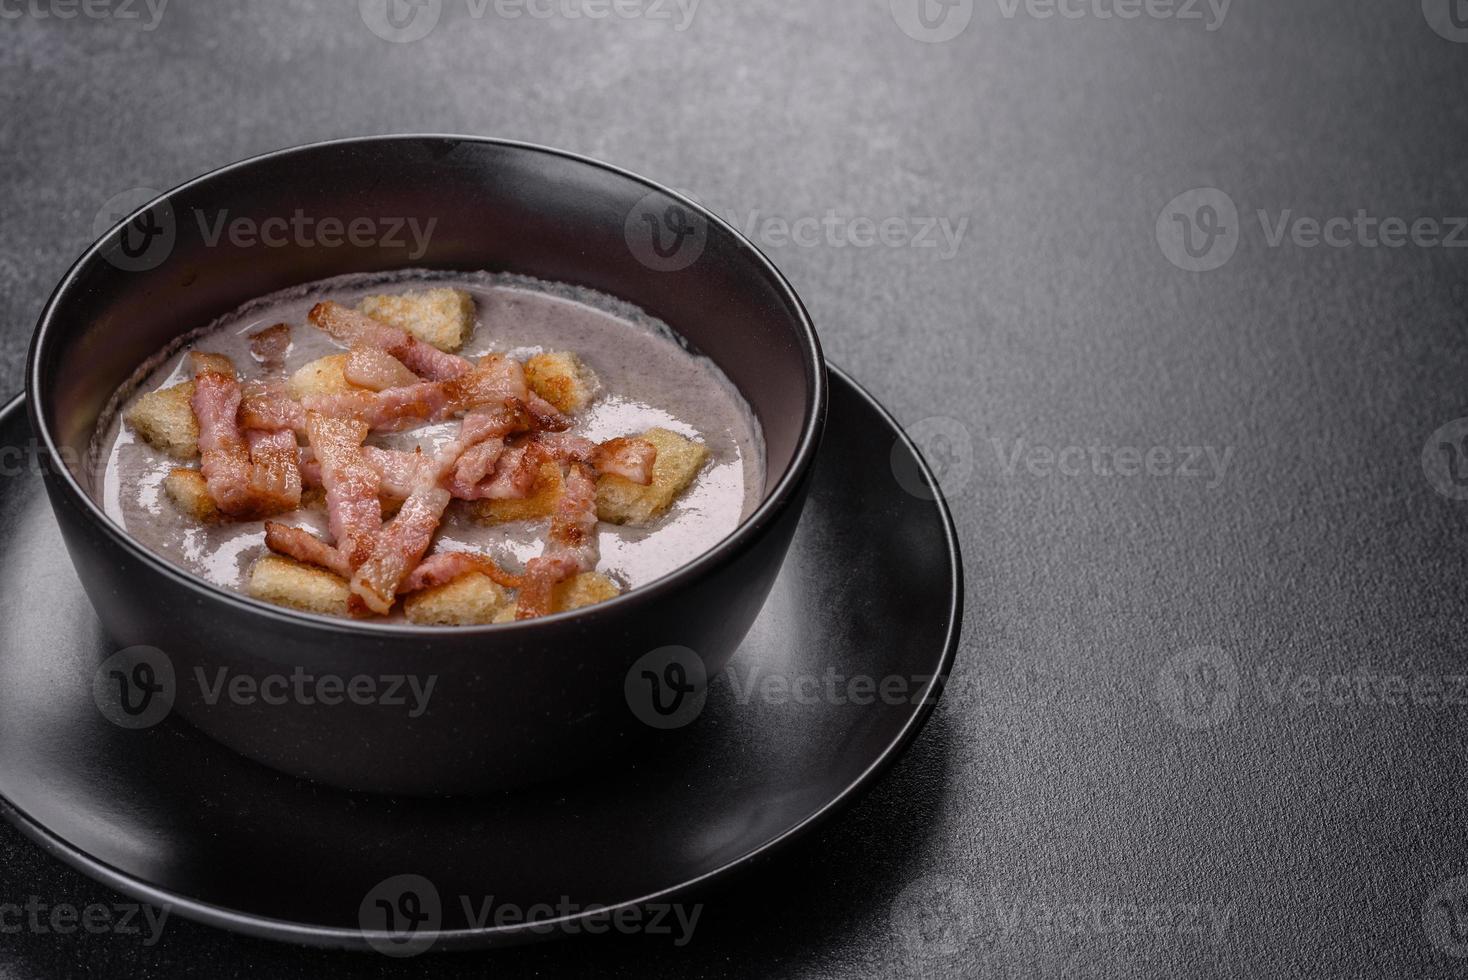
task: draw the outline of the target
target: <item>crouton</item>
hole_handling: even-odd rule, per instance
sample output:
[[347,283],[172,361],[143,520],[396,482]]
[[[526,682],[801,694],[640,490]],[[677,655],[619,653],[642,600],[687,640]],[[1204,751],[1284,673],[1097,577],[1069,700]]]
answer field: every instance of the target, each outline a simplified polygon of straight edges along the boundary
[[199,522],[210,522],[219,518],[219,512],[209,492],[205,478],[199,471],[190,469],[174,469],[164,478],[163,487],[167,495],[182,512]]
[[247,586],[250,595],[268,602],[304,611],[326,615],[348,616],[349,585],[345,580],[330,572],[271,554],[259,559],[251,569]]
[[198,443],[199,431],[191,403],[195,387],[191,381],[168,388],[147,393],[138,398],[125,415],[125,421],[151,446],[179,459],[192,459],[199,455]]
[[525,363],[525,372],[528,383],[536,393],[563,413],[573,414],[582,410],[591,401],[597,386],[597,379],[576,354],[568,352],[553,352],[533,356]]
[[480,500],[471,505],[471,513],[478,522],[492,525],[514,522],[549,519],[564,489],[563,476],[559,465],[551,461],[543,464],[530,493],[525,499]]
[[509,598],[506,591],[486,575],[472,571],[445,585],[417,592],[407,597],[404,603],[404,610],[408,621],[421,625],[461,626],[485,625],[493,622],[497,612],[503,608]]
[[647,524],[667,511],[674,501],[691,483],[708,458],[708,448],[667,430],[655,428],[641,436],[658,448],[651,485],[641,486],[618,475],[603,475],[598,481],[597,504],[600,519],[611,523],[636,525]]
[[454,353],[461,349],[473,331],[476,317],[475,303],[471,295],[464,291],[440,287],[391,295],[376,295],[365,298],[357,307],[359,311],[407,332],[413,336],[446,352]]
[[345,393],[361,389],[347,380],[346,369],[350,355],[345,353],[324,357],[309,363],[297,370],[286,382],[287,393],[297,401],[311,395],[328,395]]
[[[567,612],[600,603],[616,597],[622,592],[620,588],[610,577],[598,572],[580,574],[558,585],[553,592],[553,613]],[[515,621],[518,603],[510,603],[499,611],[494,618],[495,624]]]

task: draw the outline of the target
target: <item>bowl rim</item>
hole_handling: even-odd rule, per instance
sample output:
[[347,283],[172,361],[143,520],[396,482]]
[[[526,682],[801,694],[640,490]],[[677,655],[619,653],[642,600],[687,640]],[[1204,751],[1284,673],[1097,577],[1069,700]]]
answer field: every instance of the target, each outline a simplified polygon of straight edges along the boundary
[[[408,133],[346,137],[291,146],[253,156],[208,171],[173,187],[130,212],[95,240],[64,273],[39,315],[26,360],[25,395],[32,428],[53,464],[47,468],[51,486],[57,486],[110,541],[156,572],[205,597],[231,605],[246,613],[344,636],[435,638],[485,635],[508,636],[549,625],[606,616],[635,603],[649,602],[717,569],[745,552],[793,501],[812,466],[823,434],[829,401],[827,368],[814,324],[797,291],[775,264],[742,232],[690,197],[627,169],[577,153],[531,142],[483,136],[434,133]],[[98,261],[98,253],[124,226],[159,203],[225,175],[265,163],[339,146],[365,146],[416,141],[475,143],[548,156],[598,169],[669,196],[730,236],[770,278],[794,311],[801,357],[809,391],[796,448],[783,474],[751,513],[714,546],[653,581],[598,604],[531,620],[473,626],[428,626],[328,616],[278,606],[203,579],[148,549],[113,521],[90,496],[65,464],[40,405],[41,359],[57,330],[56,315],[83,269]]]

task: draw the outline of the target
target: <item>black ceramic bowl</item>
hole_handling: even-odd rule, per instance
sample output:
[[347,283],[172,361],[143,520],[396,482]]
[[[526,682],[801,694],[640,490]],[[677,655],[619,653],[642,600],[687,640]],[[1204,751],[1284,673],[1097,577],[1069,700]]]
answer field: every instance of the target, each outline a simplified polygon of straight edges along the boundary
[[[336,141],[273,153],[221,169],[173,189],[108,232],[67,273],[41,315],[29,357],[27,387],[30,417],[50,460],[45,484],[72,560],[105,629],[120,649],[149,645],[167,654],[152,676],[124,670],[119,684],[140,681],[135,698],[154,688],[197,727],[243,754],[280,770],[350,789],[421,794],[474,793],[567,772],[610,753],[647,750],[627,686],[653,652],[676,646],[696,652],[709,677],[724,667],[764,603],[799,519],[826,412],[826,372],[812,324],[790,285],[754,247],[720,219],[671,191],[605,164],[531,145],[452,136],[397,136]],[[730,537],[662,579],[594,608],[527,623],[478,628],[428,628],[317,617],[271,606],[198,579],[131,540],[91,499],[87,450],[108,400],[143,361],[182,335],[255,297],[325,277],[407,267],[512,272],[589,287],[629,301],[671,325],[697,350],[716,362],[747,398],[765,431],[768,476],[761,505]],[[378,695],[322,705],[315,697],[210,697],[221,668],[247,685],[302,670],[309,678],[374,679]],[[435,686],[420,715],[383,701],[392,677],[406,675]],[[425,247],[406,231],[408,218],[433,231]],[[221,219],[263,235],[217,234]],[[665,678],[686,687],[689,674],[682,663]],[[312,222],[308,234],[289,230],[297,214]]]

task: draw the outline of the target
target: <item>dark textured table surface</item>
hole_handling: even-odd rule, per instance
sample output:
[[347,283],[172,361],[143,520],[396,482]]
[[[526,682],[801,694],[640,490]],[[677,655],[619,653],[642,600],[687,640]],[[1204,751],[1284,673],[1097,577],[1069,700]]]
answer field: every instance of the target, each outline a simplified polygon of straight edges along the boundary
[[[712,897],[691,945],[642,935],[410,961],[293,950],[172,920],[154,947],[130,936],[0,933],[0,975],[353,975],[879,976],[1449,976],[1468,971],[1468,849],[1464,843],[1464,522],[1455,458],[1468,425],[1437,431],[1468,413],[1468,229],[1468,33],[1468,5],[1180,0],[963,0],[926,29],[907,0],[802,2],[624,0],[607,20],[596,0],[444,1],[437,29],[411,44],[382,40],[353,2],[111,4],[0,3],[0,314],[0,384],[17,391],[26,341],[41,304],[115,194],[170,185],[222,164],[285,145],[380,131],[447,131],[521,138],[598,156],[687,190],[752,233],[804,293],[831,357],[865,382],[941,461],[965,548],[969,608],[956,680],[920,743],[865,802],[781,862]],[[36,897],[79,906],[116,898],[0,829],[0,904]]]

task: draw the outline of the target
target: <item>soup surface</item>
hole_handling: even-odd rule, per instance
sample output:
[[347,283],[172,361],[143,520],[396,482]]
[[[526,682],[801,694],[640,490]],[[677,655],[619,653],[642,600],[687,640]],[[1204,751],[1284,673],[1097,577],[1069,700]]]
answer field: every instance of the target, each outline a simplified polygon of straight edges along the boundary
[[[168,487],[169,474],[200,463],[183,461],[149,442],[137,426],[125,421],[143,397],[193,379],[192,351],[226,355],[234,364],[241,385],[281,385],[306,366],[348,349],[307,317],[314,305],[328,300],[353,309],[367,297],[449,288],[472,296],[474,325],[456,354],[473,362],[496,353],[520,362],[548,352],[573,352],[594,377],[591,402],[566,416],[570,434],[598,443],[664,429],[707,449],[707,459],[665,512],[646,522],[597,524],[597,569],[624,591],[649,583],[704,553],[729,534],[758,504],[765,483],[763,442],[758,423],[738,391],[712,362],[685,349],[671,330],[626,303],[583,289],[504,275],[414,272],[345,277],[314,283],[257,300],[192,334],[142,367],[113,400],[94,443],[91,462],[93,494],[110,518],[146,547],[216,585],[248,591],[253,565],[266,554],[266,520],[223,517],[203,522],[185,511]],[[546,550],[550,518],[489,522],[476,504],[455,498],[444,513],[429,553],[464,552],[486,556],[516,575]],[[388,450],[442,452],[461,432],[462,415],[429,421],[401,431],[372,431],[365,444]],[[269,521],[304,529],[333,544],[325,502],[308,494],[300,509],[268,516]],[[253,336],[278,323],[289,326],[289,346],[265,358]],[[304,474],[312,456],[305,433],[300,436]]]

